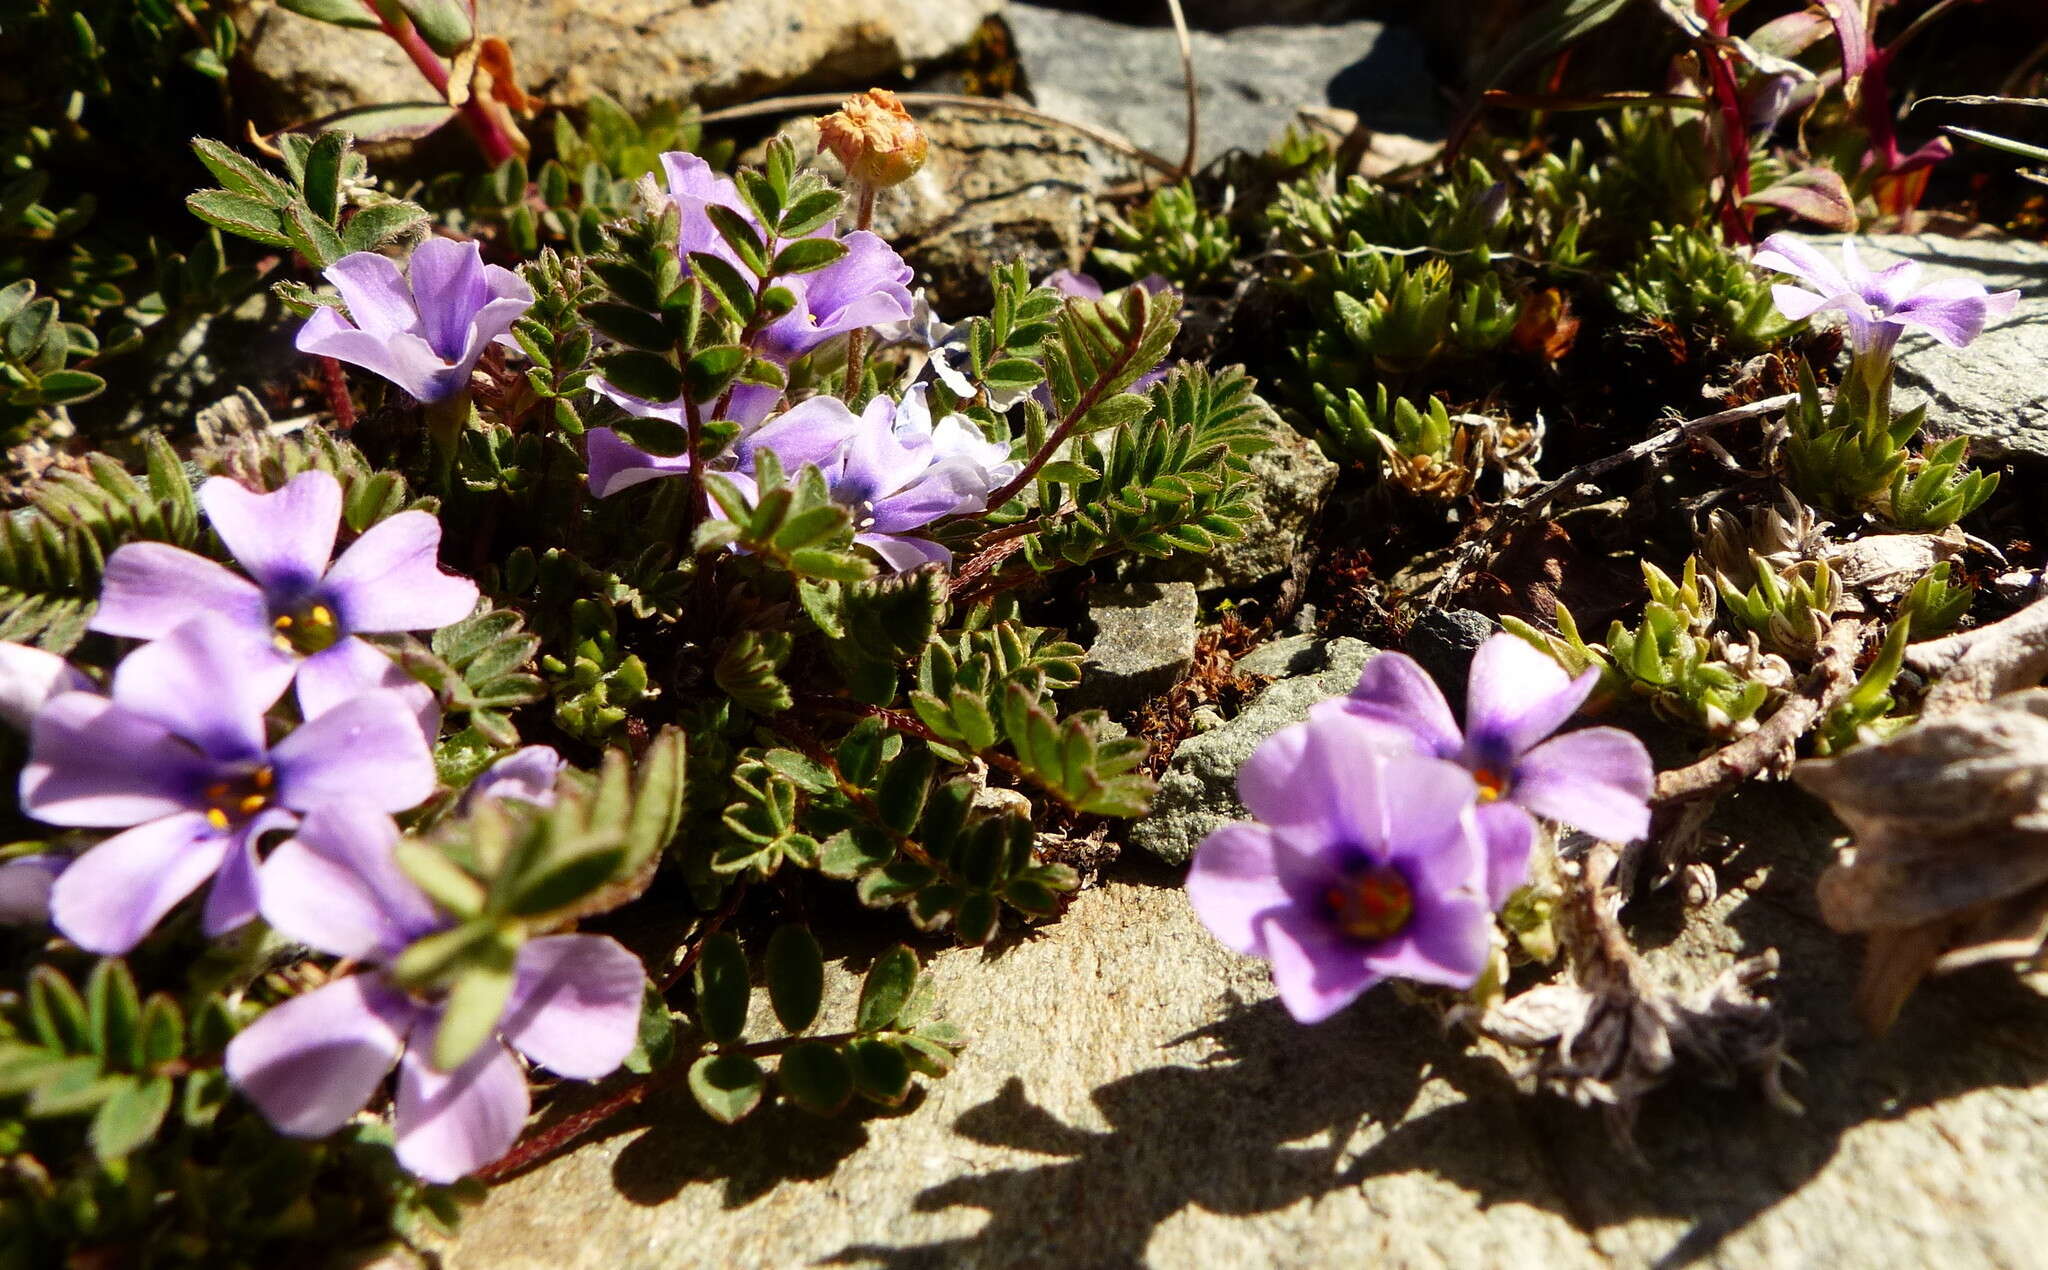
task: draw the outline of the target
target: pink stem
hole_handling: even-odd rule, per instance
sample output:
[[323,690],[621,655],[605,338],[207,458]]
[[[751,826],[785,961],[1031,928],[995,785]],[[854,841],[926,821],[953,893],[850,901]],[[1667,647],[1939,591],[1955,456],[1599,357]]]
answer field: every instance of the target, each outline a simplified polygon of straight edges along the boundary
[[[403,49],[436,94],[446,101],[449,95],[449,77],[447,68],[410,22],[394,24],[385,17],[370,0],[363,0],[364,4],[377,19],[383,32]],[[499,120],[472,97],[457,109],[462,121],[477,143],[487,162],[495,166],[514,156],[518,149],[506,134]]]

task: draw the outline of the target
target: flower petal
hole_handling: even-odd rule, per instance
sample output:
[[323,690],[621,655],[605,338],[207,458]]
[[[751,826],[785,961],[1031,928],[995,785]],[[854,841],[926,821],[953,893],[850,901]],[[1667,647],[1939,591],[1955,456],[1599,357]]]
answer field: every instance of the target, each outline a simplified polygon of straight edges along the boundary
[[2013,290],[1987,295],[1981,286],[1967,279],[1951,278],[1931,283],[1896,307],[1891,315],[1895,321],[1924,329],[1937,341],[1951,347],[1964,347],[1981,335],[1989,319],[2009,315],[2016,305],[2019,292]]
[[1806,281],[1830,299],[1856,290],[1840,268],[1821,251],[1796,235],[1779,232],[1766,238],[1752,260],[1757,267],[1794,275]]
[[350,635],[300,663],[295,688],[302,718],[313,718],[366,693],[376,691],[396,692],[410,703],[423,734],[431,742],[438,734],[441,708],[433,690],[407,672],[394,659],[362,639]]
[[1197,916],[1220,942],[1240,953],[1264,957],[1267,952],[1261,936],[1260,919],[1269,912],[1293,902],[1279,879],[1274,853],[1280,849],[1267,828],[1253,823],[1233,823],[1211,832],[1195,850],[1186,881],[1187,894]]
[[1579,730],[1556,738],[1528,752],[1517,767],[1511,798],[1537,815],[1560,821],[1608,842],[1629,842],[1646,836],[1650,822],[1648,800],[1654,789],[1654,768],[1645,746],[1630,733],[1607,726]]
[[[420,331],[420,316],[415,304],[412,289],[393,260],[372,251],[347,254],[323,271],[323,275],[339,291],[348,308],[355,327],[374,337]],[[331,308],[317,309],[315,317],[326,314],[340,321],[340,315]]]
[[79,947],[104,956],[123,956],[142,940],[171,909],[206,882],[219,869],[231,845],[229,838],[198,812],[183,812],[145,823],[105,840],[83,854],[58,878],[51,891],[51,917],[56,928]]
[[494,799],[509,799],[544,807],[553,806],[556,800],[555,785],[566,763],[552,746],[530,745],[521,748],[493,763],[473,780],[461,799],[464,809],[480,801]]
[[124,709],[96,693],[60,693],[38,713],[31,730],[31,753],[18,788],[24,813],[51,825],[124,828],[196,808],[196,790],[212,767],[198,753],[157,722]]
[[1476,808],[1474,814],[1485,848],[1485,895],[1490,908],[1498,910],[1513,892],[1527,881],[1530,856],[1537,828],[1528,811],[1512,802],[1499,801]]
[[1469,672],[1464,760],[1471,766],[1491,768],[1504,777],[1512,760],[1551,733],[1577,710],[1598,682],[1598,671],[1590,670],[1573,680],[1550,656],[1516,636],[1502,632],[1487,639],[1476,652]]
[[164,636],[183,623],[212,612],[267,635],[270,616],[261,588],[216,562],[163,543],[129,543],[118,548],[108,557],[97,608],[88,624],[89,629],[129,638],[152,639]]
[[896,535],[877,533],[862,533],[855,536],[854,542],[875,552],[891,572],[904,573],[926,565],[948,565],[952,558],[950,549],[924,538],[908,535]]
[[1367,659],[1355,688],[1341,701],[1343,709],[1411,732],[1419,752],[1437,757],[1453,757],[1459,753],[1464,742],[1445,698],[1433,679],[1411,658],[1401,653],[1381,652]]
[[207,895],[202,914],[202,930],[209,937],[217,937],[246,924],[257,916],[260,911],[257,845],[262,836],[276,830],[289,830],[299,819],[292,813],[275,808],[267,808],[230,834],[230,843]]
[[409,1048],[400,1060],[395,1120],[397,1160],[409,1171],[429,1182],[450,1184],[509,1152],[523,1128],[531,1104],[525,1074],[509,1049],[491,1041],[453,1073],[436,1072],[416,1049]]
[[1258,920],[1259,937],[1266,948],[1275,987],[1285,1008],[1300,1024],[1315,1024],[1331,1017],[1384,977],[1367,963],[1360,944],[1348,939],[1332,927],[1291,907],[1272,911]]
[[1832,307],[1841,307],[1845,302],[1842,296],[1829,297],[1798,287],[1787,284],[1773,284],[1771,290],[1776,308],[1785,317],[1794,321],[1803,320],[1822,310]]
[[499,1028],[506,1041],[533,1061],[563,1077],[592,1081],[615,1070],[637,1044],[641,1006],[647,978],[639,960],[609,936],[568,934],[530,940],[519,950],[515,985]]
[[408,266],[411,293],[420,318],[420,331],[442,361],[455,362],[461,357],[470,335],[472,320],[491,298],[484,275],[479,244],[475,242],[430,236],[413,251]]
[[9,859],[0,863],[0,924],[19,925],[48,923],[49,899],[55,880],[69,863],[71,857],[50,853],[39,853]]
[[329,357],[366,369],[387,379],[421,402],[436,402],[451,396],[467,385],[469,368],[452,366],[440,359],[423,337],[406,331],[380,336],[352,328],[330,309],[322,308],[300,330],[294,342],[300,352]]
[[162,725],[219,761],[242,761],[256,758],[265,751],[265,714],[289,686],[296,668],[292,659],[278,650],[273,642],[222,616],[204,616],[181,626],[170,634],[130,653],[115,670],[110,697],[122,708]]
[[[1402,755],[1375,757],[1379,770],[1374,781],[1383,793],[1385,822],[1384,856],[1401,864],[1415,886],[1426,890],[1480,889],[1485,876],[1485,851],[1475,825],[1467,814],[1475,805],[1479,791],[1469,771],[1449,761]],[[1380,846],[1380,842],[1368,841],[1360,845]]]
[[273,1007],[237,1034],[225,1049],[224,1066],[229,1079],[282,1135],[317,1139],[335,1131],[363,1109],[399,1058],[413,1014],[402,996],[380,982],[381,976],[356,973]]
[[275,492],[257,493],[226,477],[212,477],[202,485],[198,496],[210,522],[241,566],[262,585],[272,602],[293,603],[308,595],[327,569],[340,523],[342,494],[339,482],[328,472],[313,470],[300,473]]
[[276,800],[284,806],[307,812],[328,802],[355,802],[364,806],[393,812],[412,808],[432,794],[435,783],[434,763],[409,702],[397,692],[367,693],[307,721],[272,748],[269,759],[276,772]]
[[436,559],[442,535],[440,521],[425,511],[404,511],[378,522],[346,549],[327,574],[324,587],[345,629],[354,632],[391,632],[439,629],[469,616],[478,599],[478,588],[470,580],[442,572]]
[[95,690],[93,682],[61,657],[42,649],[10,642],[0,642],[0,721],[24,733],[29,732],[35,716],[49,700],[65,692],[91,692]]
[[591,494],[598,498],[607,498],[627,488],[650,481],[683,474],[689,470],[691,462],[687,455],[668,457],[650,455],[627,442],[614,430],[607,428],[593,428],[586,435],[586,456]]
[[355,803],[332,803],[309,812],[295,834],[272,852],[261,869],[261,911],[266,920],[281,933],[327,954],[381,964],[391,961],[412,941],[448,925],[425,894],[405,875],[394,857],[400,834],[389,816]]
[[752,455],[763,448],[773,452],[785,471],[792,474],[805,463],[829,470],[844,448],[861,429],[861,420],[839,398],[828,395],[807,398],[741,439],[737,447],[745,471],[753,471]]

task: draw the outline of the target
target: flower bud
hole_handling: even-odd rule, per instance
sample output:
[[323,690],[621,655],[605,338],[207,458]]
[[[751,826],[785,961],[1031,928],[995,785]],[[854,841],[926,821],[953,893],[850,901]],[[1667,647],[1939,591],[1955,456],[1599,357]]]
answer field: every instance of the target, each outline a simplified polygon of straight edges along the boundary
[[838,112],[820,118],[819,151],[831,151],[852,179],[875,188],[892,186],[907,180],[923,166],[929,146],[925,135],[894,92],[878,88],[845,100]]

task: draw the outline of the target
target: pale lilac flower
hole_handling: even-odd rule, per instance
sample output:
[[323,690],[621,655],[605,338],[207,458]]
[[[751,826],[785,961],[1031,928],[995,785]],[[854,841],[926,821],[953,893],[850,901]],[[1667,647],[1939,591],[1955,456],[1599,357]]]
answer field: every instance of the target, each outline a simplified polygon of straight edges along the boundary
[[484,800],[512,800],[550,808],[556,801],[555,786],[566,764],[558,752],[551,747],[535,745],[523,747],[495,761],[472,781],[462,798],[462,806],[466,808]]
[[[971,353],[960,325],[946,323],[931,306],[923,288],[914,294],[912,315],[903,321],[881,324],[874,328],[879,347],[905,345],[914,350],[905,375],[914,382],[926,368],[957,397],[964,401],[975,396],[976,386],[970,375]],[[990,394],[989,405],[999,412],[1007,410],[1028,394],[1028,390],[1010,394]]]
[[[366,1107],[395,1066],[398,1072],[394,1125],[398,1161],[427,1182],[449,1183],[499,1158],[515,1143],[530,1109],[527,1078],[515,1051],[561,1076],[592,1081],[616,1069],[636,1044],[645,976],[637,959],[608,936],[569,934],[527,940],[517,955],[514,987],[493,1039],[452,1072],[435,1069],[431,1056],[441,1003],[410,995],[386,974],[375,969],[348,975],[270,1009],[231,1040],[223,1063],[230,1080],[282,1134],[317,1139],[336,1131]],[[450,925],[395,862],[398,830],[388,817],[360,805],[333,805],[309,814],[294,837],[277,848],[262,871],[262,914],[277,930],[322,952],[374,967],[391,963],[412,942]]]
[[1989,318],[2010,315],[2018,301],[2017,289],[1988,294],[1980,283],[1959,277],[1920,284],[1921,264],[1907,259],[1874,274],[1862,264],[1853,239],[1842,241],[1842,264],[1839,268],[1818,249],[1793,234],[1777,233],[1766,239],[1753,260],[1759,267],[1795,276],[1808,285],[1774,284],[1773,293],[1779,311],[1795,321],[1829,309],[1841,309],[1847,320],[1854,356],[1887,365],[1894,345],[1908,327],[1921,329],[1940,343],[1960,349],[1980,336]]
[[1481,800],[1475,814],[1487,841],[1487,898],[1497,908],[1525,879],[1538,816],[1557,820],[1604,840],[1626,843],[1648,833],[1654,774],[1647,750],[1631,733],[1612,727],[1587,728],[1545,740],[1579,708],[1599,680],[1597,668],[1573,679],[1546,654],[1504,632],[1490,637],[1476,652],[1469,671],[1465,731],[1460,731],[1440,690],[1415,661],[1400,653],[1380,653],[1369,659],[1352,694],[1314,706],[1311,717],[1351,716],[1368,725],[1391,746],[1459,764],[1470,772]]
[[378,522],[332,560],[341,517],[342,488],[332,475],[316,470],[298,474],[278,491],[260,495],[225,477],[206,480],[198,496],[211,524],[249,579],[196,554],[162,543],[125,543],[109,557],[100,601],[89,628],[118,636],[160,638],[198,615],[214,614],[265,643],[298,674],[298,698],[306,715],[317,714],[365,690],[381,689],[404,692],[422,715],[423,731],[435,731],[433,694],[358,634],[438,629],[470,615],[479,594],[473,582],[441,572],[437,562],[442,526],[426,511],[404,511]]
[[337,799],[393,811],[412,807],[433,792],[434,765],[408,702],[396,692],[367,692],[317,714],[272,745],[264,718],[292,679],[292,666],[274,655],[265,640],[225,617],[207,615],[132,653],[115,670],[111,693],[65,692],[50,699],[33,719],[30,758],[19,780],[24,813],[51,825],[125,829],[80,856],[55,883],[51,899],[55,926],[75,944],[102,955],[126,954],[181,900],[212,880],[203,915],[206,933],[219,935],[256,913],[256,840],[266,831],[293,825],[297,813]]
[[353,320],[330,307],[320,307],[299,331],[295,343],[300,352],[345,361],[381,375],[423,403],[439,403],[467,390],[472,370],[489,344],[505,336],[535,300],[531,289],[514,271],[483,264],[477,243],[435,237],[415,248],[404,276],[389,258],[368,251],[349,254],[324,270],[324,277],[339,290]]
[[[837,335],[910,318],[914,310],[908,285],[914,272],[884,240],[866,229],[840,233],[835,222],[828,222],[809,236],[834,238],[847,246],[847,253],[833,264],[812,272],[777,278],[776,285],[787,287],[797,300],[791,311],[768,326],[756,351],[778,362],[787,363]],[[681,151],[662,154],[670,195],[682,213],[678,245],[687,270],[691,253],[707,253],[730,263],[751,284],[760,279],[746,268],[721,238],[704,209],[714,204],[736,211],[759,231],[760,227],[745,210],[732,178],[716,175],[702,158]]]
[[896,572],[952,559],[949,549],[913,533],[947,516],[986,510],[988,497],[1019,471],[1007,444],[988,440],[968,417],[955,414],[933,423],[922,385],[911,388],[900,403],[878,394],[858,417],[837,397],[812,397],[764,425],[751,436],[745,469],[728,475],[752,497],[757,491],[751,478],[752,452],[771,450],[787,472],[809,463],[821,469],[834,500],[854,512],[855,542],[872,549]]
[[1221,942],[1240,952],[1268,960],[1280,1000],[1298,1022],[1321,1022],[1386,977],[1463,988],[1475,982],[1489,958],[1492,920],[1485,892],[1486,853],[1474,815],[1475,787],[1468,774],[1450,762],[1390,751],[1371,724],[1337,713],[1283,729],[1261,745],[1238,771],[1238,793],[1256,821],[1232,824],[1210,833],[1195,853],[1186,886],[1196,914]]
[[[586,461],[590,489],[594,497],[605,498],[644,482],[687,474],[693,464],[689,455],[657,456],[640,449],[611,427],[596,427],[586,432]],[[782,390],[759,385],[737,384],[724,419],[740,426],[738,437],[725,452],[706,461],[709,469],[718,470],[744,464],[751,433],[759,428],[782,398]],[[592,389],[637,417],[660,419],[686,427],[687,418],[682,400],[659,404],[630,395],[598,378],[591,382]],[[710,418],[713,402],[705,402],[701,418]]]
[[0,925],[42,924],[48,922],[50,893],[57,878],[70,862],[70,857],[52,853],[38,853],[14,857],[0,863]]
[[92,681],[62,658],[45,650],[9,642],[0,642],[0,720],[17,731],[27,733],[35,716],[49,699],[64,692],[95,690]]

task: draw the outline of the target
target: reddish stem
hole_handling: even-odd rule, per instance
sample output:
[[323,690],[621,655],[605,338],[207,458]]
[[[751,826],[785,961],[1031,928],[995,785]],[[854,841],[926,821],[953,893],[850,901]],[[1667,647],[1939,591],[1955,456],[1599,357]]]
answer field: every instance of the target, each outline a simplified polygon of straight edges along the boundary
[[[370,0],[364,0],[365,7],[376,17],[383,32],[398,44],[437,95],[445,101],[450,98],[450,81],[447,67],[410,22],[394,24],[385,17]],[[495,167],[518,153],[518,148],[506,134],[501,122],[472,97],[457,108],[460,118],[477,143],[487,162]]]
[[324,393],[329,409],[333,413],[337,430],[344,434],[350,432],[357,418],[340,363],[335,358],[322,356],[318,360],[322,376]]
[[1725,47],[1730,35],[1730,23],[1718,0],[1699,0],[1699,11],[1707,26],[1701,49],[1709,74],[1725,137],[1727,155],[1720,211],[1725,228],[1735,242],[1747,245],[1754,241],[1749,213],[1743,205],[1751,190],[1747,131],[1737,81]]

